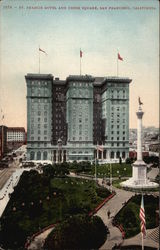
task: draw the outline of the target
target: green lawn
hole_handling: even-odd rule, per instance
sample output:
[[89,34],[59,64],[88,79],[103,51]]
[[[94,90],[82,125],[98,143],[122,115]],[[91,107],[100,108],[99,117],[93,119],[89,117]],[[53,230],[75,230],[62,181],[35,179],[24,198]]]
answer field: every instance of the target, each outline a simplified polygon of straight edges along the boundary
[[[122,224],[125,232],[126,234],[126,238],[129,238],[134,236],[140,232],[140,222],[139,215],[141,200],[141,195],[136,195],[132,197],[127,203],[119,212],[115,217],[116,224]],[[145,195],[144,198],[145,217],[146,219],[146,228],[148,229],[153,228],[157,226],[156,223],[157,223],[156,218],[156,210],[158,210],[158,197],[155,197],[151,195]]]
[[[96,167],[97,171],[97,177],[103,178],[104,177],[109,178],[110,176],[110,172],[112,172],[112,177],[131,177],[132,173],[132,166],[129,164],[124,163],[120,164],[118,163],[114,163],[110,165],[110,164],[97,165]],[[95,174],[95,165],[93,165],[92,167],[91,165],[91,170],[87,171],[82,171],[87,173],[93,175]]]
[[31,171],[29,172],[24,172],[13,194],[1,219],[1,236],[5,247],[11,247],[17,250],[19,246],[23,246],[27,236],[31,235],[36,232],[41,228],[43,228],[53,223],[66,219],[75,214],[87,214],[91,211],[111,193],[106,189],[96,186],[95,181],[83,180],[82,179],[65,177],[61,178],[53,177],[51,178],[43,174],[39,174],[35,171]]

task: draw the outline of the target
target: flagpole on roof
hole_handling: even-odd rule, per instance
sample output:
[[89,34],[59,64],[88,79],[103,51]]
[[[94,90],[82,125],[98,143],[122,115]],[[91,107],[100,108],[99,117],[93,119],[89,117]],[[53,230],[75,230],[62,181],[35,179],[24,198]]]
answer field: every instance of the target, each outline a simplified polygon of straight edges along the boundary
[[39,75],[40,73],[40,44],[39,46]]
[[80,49],[80,77],[81,75],[81,62],[82,54],[81,47]]
[[118,76],[119,72],[119,68],[118,65],[119,67],[118,62],[118,53],[119,53],[117,48],[117,78]]

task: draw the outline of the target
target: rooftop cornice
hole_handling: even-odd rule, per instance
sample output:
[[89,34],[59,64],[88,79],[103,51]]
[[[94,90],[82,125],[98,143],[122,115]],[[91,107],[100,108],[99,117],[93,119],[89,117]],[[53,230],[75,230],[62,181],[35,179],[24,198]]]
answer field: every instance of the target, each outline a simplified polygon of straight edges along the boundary
[[36,79],[37,80],[42,79],[53,80],[53,75],[51,74],[39,74],[29,73],[25,76],[26,80],[29,79]]
[[107,76],[109,77],[104,77],[106,78],[102,81],[102,85],[104,83],[114,82],[119,83],[129,83],[133,80],[127,77],[123,77],[111,76]]
[[95,78],[90,75],[69,75],[66,79],[66,83],[74,81],[91,82],[94,82],[95,80]]

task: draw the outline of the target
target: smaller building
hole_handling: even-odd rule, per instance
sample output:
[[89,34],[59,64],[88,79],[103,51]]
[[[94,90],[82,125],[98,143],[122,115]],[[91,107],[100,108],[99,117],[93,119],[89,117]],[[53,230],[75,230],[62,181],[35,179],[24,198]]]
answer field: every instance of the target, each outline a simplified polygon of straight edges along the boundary
[[151,143],[149,146],[149,151],[154,152],[155,152],[159,153],[160,151],[160,142],[154,142],[155,143]]
[[7,151],[7,127],[2,125],[1,127],[0,125],[0,161],[3,157],[3,156]]
[[[137,150],[131,150],[133,151],[129,151],[129,158],[137,159]],[[147,151],[142,151],[142,158],[148,156],[149,156],[149,152]]]
[[19,148],[21,146],[26,143],[26,135],[25,128],[23,127],[8,127],[7,132],[7,144],[8,150],[11,150]]

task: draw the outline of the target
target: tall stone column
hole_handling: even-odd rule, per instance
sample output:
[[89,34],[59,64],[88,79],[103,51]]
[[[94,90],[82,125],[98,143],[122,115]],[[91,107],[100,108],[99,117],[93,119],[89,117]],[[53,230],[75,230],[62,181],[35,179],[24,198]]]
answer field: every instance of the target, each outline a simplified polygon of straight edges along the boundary
[[137,132],[137,161],[142,161],[142,119],[144,112],[143,113],[142,109],[140,105],[137,113],[136,111],[137,119],[138,117]]

